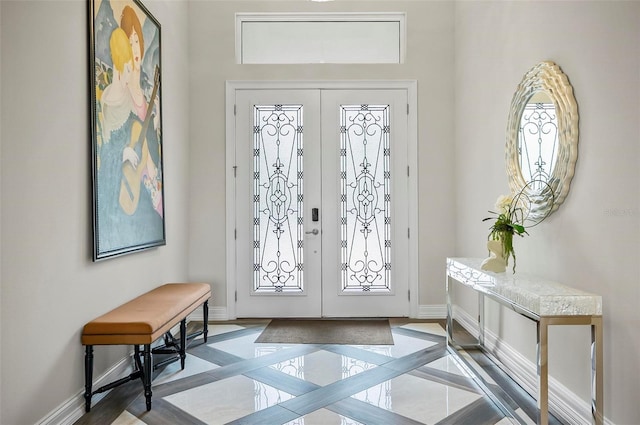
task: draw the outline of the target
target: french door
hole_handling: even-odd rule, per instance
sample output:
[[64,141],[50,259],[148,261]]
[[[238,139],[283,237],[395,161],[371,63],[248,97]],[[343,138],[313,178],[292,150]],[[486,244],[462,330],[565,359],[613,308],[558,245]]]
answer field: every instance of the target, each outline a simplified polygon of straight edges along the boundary
[[234,202],[235,307],[236,317],[365,317],[409,315],[408,237],[409,207],[408,193],[407,90],[397,89],[362,90],[334,89],[242,90],[235,90]]

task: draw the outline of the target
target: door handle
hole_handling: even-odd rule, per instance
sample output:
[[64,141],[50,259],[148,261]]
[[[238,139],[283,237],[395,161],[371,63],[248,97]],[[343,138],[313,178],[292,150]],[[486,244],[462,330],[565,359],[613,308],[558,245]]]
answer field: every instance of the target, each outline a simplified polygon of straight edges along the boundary
[[305,234],[310,234],[317,235],[319,234],[319,230],[316,228],[315,228],[310,231],[306,231]]

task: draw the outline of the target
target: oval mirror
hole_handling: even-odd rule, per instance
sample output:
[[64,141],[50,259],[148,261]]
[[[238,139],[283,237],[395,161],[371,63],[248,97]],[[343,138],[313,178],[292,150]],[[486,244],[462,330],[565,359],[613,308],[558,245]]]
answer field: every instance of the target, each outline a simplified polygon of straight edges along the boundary
[[546,61],[538,64],[526,73],[514,94],[508,119],[506,150],[506,165],[510,188],[514,194],[521,194],[528,204],[528,222],[539,222],[558,208],[567,196],[577,160],[578,137],[578,111],[572,88],[567,77],[555,63]]

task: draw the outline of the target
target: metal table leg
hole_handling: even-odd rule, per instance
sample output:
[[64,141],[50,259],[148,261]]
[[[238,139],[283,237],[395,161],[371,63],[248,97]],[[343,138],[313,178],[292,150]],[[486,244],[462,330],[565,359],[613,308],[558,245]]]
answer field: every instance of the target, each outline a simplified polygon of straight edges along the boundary
[[603,425],[604,421],[603,402],[603,342],[602,317],[593,317],[591,327],[591,364],[592,368],[591,372],[592,382],[591,392],[592,402],[592,412],[593,424],[598,425]]
[[450,289],[451,282],[449,277],[447,275],[446,282],[446,302],[447,314],[446,318],[447,342],[448,345],[454,345],[453,328],[453,315],[451,299]]
[[482,293],[478,293],[478,326],[479,330],[478,339],[478,343],[481,348],[484,349],[485,343],[485,331],[484,308],[484,296]]
[[548,405],[548,320],[542,317],[537,323],[537,360],[538,394],[537,404],[538,406],[538,419],[537,423],[540,425],[548,425],[549,406]]

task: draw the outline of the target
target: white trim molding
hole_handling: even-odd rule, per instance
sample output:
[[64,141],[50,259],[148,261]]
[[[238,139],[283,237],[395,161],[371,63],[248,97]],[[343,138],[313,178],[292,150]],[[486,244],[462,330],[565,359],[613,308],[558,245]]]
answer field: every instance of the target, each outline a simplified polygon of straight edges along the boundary
[[[85,409],[84,388],[64,402],[36,424],[38,425],[72,425],[85,414]],[[99,388],[109,383],[125,377],[129,375],[133,372],[132,358],[132,352],[115,364],[103,374],[93,381],[93,388]],[[108,391],[100,394],[95,394],[92,398],[92,407],[108,394]]]
[[439,319],[446,320],[446,305],[442,304],[437,305],[419,305],[417,315],[411,315],[418,319],[432,319],[434,320]]

